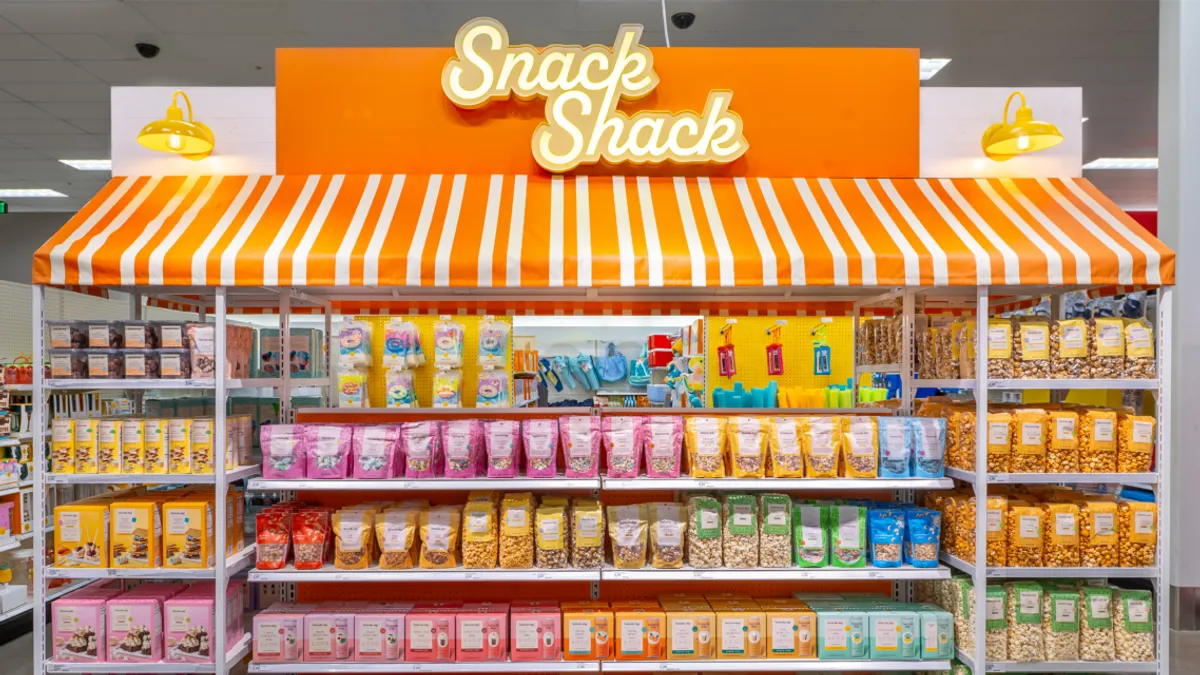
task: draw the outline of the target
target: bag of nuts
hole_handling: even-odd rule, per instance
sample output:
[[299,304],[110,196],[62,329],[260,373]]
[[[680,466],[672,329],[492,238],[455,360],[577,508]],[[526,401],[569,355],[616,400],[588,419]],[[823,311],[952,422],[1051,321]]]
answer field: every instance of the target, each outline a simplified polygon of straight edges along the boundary
[[782,478],[799,478],[804,476],[803,455],[801,445],[802,422],[799,418],[789,417],[770,417],[768,421],[768,446],[770,454],[771,477]]
[[882,568],[895,568],[903,565],[904,522],[903,512],[897,509],[869,509],[868,514],[868,526],[870,549],[869,558],[873,567]]
[[1123,662],[1146,662],[1155,660],[1154,613],[1152,594],[1148,591],[1123,589],[1114,589],[1115,618],[1114,623],[1114,636],[1116,660]]
[[1006,523],[1008,507],[1008,498],[1001,495],[989,495],[987,499],[986,564],[990,567],[1007,567]]
[[1007,567],[1043,567],[1042,549],[1043,545],[1043,513],[1040,508],[1026,504],[1010,502],[1010,507],[1007,516]]
[[1118,379],[1124,375],[1124,359],[1125,351],[1123,333],[1123,321],[1119,318],[1103,317],[1091,319],[1088,326],[1089,354],[1089,377],[1093,379]]
[[1046,453],[1046,467],[1048,473],[1078,473],[1080,469],[1079,444],[1077,432],[1079,424],[1079,415],[1073,411],[1050,411],[1049,416],[1049,441]]
[[1050,377],[1056,379],[1080,379],[1087,378],[1090,370],[1088,354],[1088,331],[1087,322],[1082,319],[1068,319],[1050,322]]
[[766,568],[784,568],[792,566],[792,535],[791,516],[792,506],[790,497],[783,494],[761,494],[759,498],[759,566]]
[[1080,547],[1081,567],[1097,568],[1118,567],[1117,503],[1098,499],[1090,499],[1080,502]]
[[1087,410],[1081,414],[1079,430],[1079,458],[1080,468],[1083,473],[1115,473],[1117,469],[1117,415],[1115,411],[1101,410]]
[[1072,589],[1048,589],[1043,592],[1042,609],[1042,622],[1045,659],[1049,661],[1078,661],[1080,644],[1079,597],[1078,592]]
[[832,567],[843,568],[860,568],[866,566],[867,523],[866,508],[861,506],[841,505],[830,506],[829,513],[832,545]]
[[614,567],[618,569],[640,569],[646,566],[647,531],[647,510],[644,504],[613,506],[607,507],[608,527],[609,535],[612,542]]
[[912,457],[913,453],[912,428],[909,418],[899,417],[880,417],[877,421],[879,437],[880,456],[879,477],[886,478],[906,478],[912,476]]
[[373,553],[374,511],[361,509],[344,509],[334,513],[332,521],[335,538],[335,547],[334,556],[335,568],[347,570],[367,569],[372,561]]
[[765,466],[768,424],[764,418],[735,416],[727,419],[727,443],[729,464],[734,478],[765,478]]
[[841,431],[841,417],[813,417],[802,419],[802,448],[804,453],[806,476],[810,478],[838,478],[838,460],[841,453],[842,436]]
[[1042,504],[1044,516],[1043,566],[1048,567],[1080,567],[1079,527],[1079,507],[1071,503]]
[[496,504],[491,498],[466,502],[463,514],[462,547],[463,567],[473,569],[495,569],[498,558],[498,533]]
[[947,410],[946,419],[946,446],[949,452],[953,452],[951,466],[969,471],[974,471],[976,463],[976,417],[974,407],[959,406]]
[[1015,321],[1016,333],[1014,341],[1014,366],[1017,372],[1017,377],[1028,379],[1044,379],[1050,377],[1050,358],[1049,323],[1043,319],[1028,319]]
[[827,532],[827,509],[825,505],[813,502],[796,501],[793,505],[794,546],[797,565],[802,568],[820,568],[829,566],[829,550]]
[[441,569],[457,567],[458,537],[461,525],[460,507],[456,505],[432,507],[421,512],[421,547],[419,557],[419,567],[425,569]]
[[1044,638],[1042,628],[1042,588],[1037,582],[1010,582],[1005,585],[1009,633],[1008,638],[1009,661],[1032,662],[1045,660]]
[[912,429],[911,437],[913,444],[913,476],[923,478],[942,478],[945,473],[946,420],[939,418],[916,417],[907,419]]
[[1017,365],[1013,358],[1014,347],[1013,324],[1010,319],[1002,318],[989,318],[987,340],[988,378],[1012,378],[1017,377]]
[[1021,409],[1014,412],[1014,441],[1012,453],[1010,457],[1010,471],[1016,473],[1046,473],[1045,459],[1048,416],[1044,410],[1034,409]]
[[585,569],[598,569],[604,566],[604,542],[605,530],[604,507],[595,499],[577,499],[572,502],[571,511],[572,532],[570,537],[571,547],[570,563],[573,567]]
[[877,478],[879,449],[878,430],[875,417],[843,417],[843,440],[842,444],[843,462],[848,477],[863,478]]
[[1153,417],[1121,414],[1118,421],[1117,473],[1138,473],[1151,471],[1153,457],[1155,421]]
[[1156,531],[1157,508],[1155,503],[1149,502],[1122,501],[1118,503],[1119,561],[1120,567],[1151,567],[1155,566],[1157,536]]
[[1085,587],[1078,590],[1081,617],[1080,626],[1080,659],[1084,661],[1101,662],[1116,661],[1112,613],[1112,602],[1113,592],[1110,588],[1094,587]]
[[646,473],[649,478],[678,478],[680,474],[684,424],[682,417],[674,416],[657,415],[644,418],[643,429]]
[[376,516],[375,523],[376,543],[381,552],[379,568],[385,570],[411,569],[416,561],[418,533],[420,525],[420,516],[423,511],[428,509],[428,505],[411,505],[387,509]]
[[531,493],[514,493],[505,495],[501,503],[500,522],[500,542],[499,561],[501,569],[525,569],[532,568],[534,563],[534,526],[533,499]]
[[723,461],[726,438],[726,419],[721,417],[688,417],[685,423],[685,439],[692,478],[725,478],[725,469]]
[[[986,588],[985,642],[986,656],[987,661],[1008,661],[1008,602],[1006,590],[1001,586],[989,584]],[[974,601],[973,596],[970,601]]]
[[688,512],[688,530],[686,535],[687,561],[691,567],[701,569],[717,568],[722,566],[723,553],[721,505],[715,498],[707,495],[695,495],[688,498],[687,504]]
[[560,504],[550,505],[544,503],[536,509],[536,535],[535,568],[558,569],[568,567],[568,548],[566,542],[569,531],[567,526],[566,507]]
[[987,419],[987,472],[992,473],[1005,473],[1009,471],[1012,437],[1013,415],[1008,412],[1001,412],[993,413],[989,412]]
[[640,473],[640,464],[644,434],[644,423],[647,418],[627,416],[602,417],[602,438],[607,464],[606,476],[612,478],[636,478]]
[[916,568],[937,568],[939,556],[940,518],[936,512],[929,509],[909,508],[904,511],[905,545],[905,562]]
[[758,524],[757,503],[753,496],[746,494],[729,494],[724,496],[722,504],[722,518],[724,526],[723,537],[723,549],[725,566],[731,568],[753,568],[758,566]]
[[651,567],[658,569],[677,569],[682,567],[685,547],[685,526],[686,510],[682,504],[670,502],[648,504]]
[[1156,377],[1155,354],[1155,349],[1152,330],[1149,324],[1145,319],[1124,319],[1125,367],[1123,377],[1133,379],[1151,379]]

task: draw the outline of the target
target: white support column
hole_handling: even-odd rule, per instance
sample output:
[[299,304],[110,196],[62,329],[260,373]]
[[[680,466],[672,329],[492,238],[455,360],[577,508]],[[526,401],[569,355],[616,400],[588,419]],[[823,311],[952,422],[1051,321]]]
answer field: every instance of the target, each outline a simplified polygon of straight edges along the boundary
[[988,405],[987,374],[988,370],[987,353],[988,286],[978,286],[976,298],[976,383],[975,387],[976,409],[976,453],[973,486],[976,506],[975,511],[975,562],[973,580],[975,595],[975,635],[974,672],[983,673],[987,671],[986,656],[986,596],[987,472],[987,415]]
[[[34,488],[33,551],[41,552],[46,550],[44,518],[46,497],[45,466],[43,455],[46,442],[45,433],[46,421],[45,414],[44,370],[40,366],[44,361],[44,332],[43,322],[44,300],[44,286],[34,285],[32,289],[32,324],[33,346],[32,362],[39,365],[33,368],[33,402],[32,419],[34,456],[33,471],[35,484]],[[34,555],[35,572],[33,581],[34,589],[33,622],[34,639],[33,674],[38,675],[44,674],[44,664],[48,654],[46,643],[47,637],[45,555]]]
[[906,289],[902,301],[902,349],[899,373],[901,378],[901,413],[907,415],[913,415],[915,386],[913,380],[913,373],[915,338],[915,290]]
[[291,389],[290,346],[291,288],[282,288],[279,293],[280,341],[280,356],[282,385],[279,389],[280,415],[280,422],[285,424],[292,423],[291,410]]
[[326,349],[325,360],[326,373],[328,385],[325,389],[324,407],[333,407],[337,394],[337,377],[333,362],[335,353],[334,349],[333,322],[333,303],[325,300],[322,304],[324,312],[325,348]]
[[857,339],[861,318],[861,307],[858,301],[853,303],[851,346],[852,351],[853,377],[852,396],[851,401],[853,407],[857,407],[858,403],[860,374],[857,367],[861,364],[858,351]]
[[1183,521],[1185,518],[1176,518],[1172,498],[1172,478],[1172,467],[1175,461],[1172,443],[1172,347],[1173,337],[1172,306],[1174,290],[1171,286],[1159,290],[1157,341],[1159,385],[1156,411],[1158,416],[1157,462],[1156,467],[1159,478],[1157,488],[1157,501],[1160,505],[1158,530],[1159,535],[1156,559],[1159,573],[1155,586],[1158,596],[1155,601],[1158,647],[1157,652],[1160,656],[1160,673],[1169,673],[1170,665],[1169,651],[1172,608],[1168,598],[1176,595],[1168,589],[1175,584],[1171,580],[1172,543],[1175,539],[1172,529],[1176,521]]
[[226,618],[227,610],[226,593],[228,578],[226,566],[227,550],[226,524],[228,487],[225,464],[227,434],[226,430],[228,397],[227,382],[228,377],[227,340],[227,302],[226,287],[216,288],[215,307],[215,383],[214,432],[215,510],[215,613],[212,640],[212,649],[217,673],[227,673],[226,655],[229,647],[226,640]]

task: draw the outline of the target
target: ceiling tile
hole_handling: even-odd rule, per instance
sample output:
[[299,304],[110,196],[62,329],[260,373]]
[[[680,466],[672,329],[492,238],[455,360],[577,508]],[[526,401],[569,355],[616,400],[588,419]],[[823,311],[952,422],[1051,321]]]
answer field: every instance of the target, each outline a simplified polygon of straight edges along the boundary
[[20,28],[0,17],[0,34],[14,34],[23,32]]
[[62,83],[95,81],[96,78],[73,63],[65,61],[0,61],[0,86],[10,83]]
[[283,10],[283,3],[278,0],[264,0],[257,2],[224,2],[216,1],[194,2],[164,2],[135,0],[126,4],[163,32],[183,34],[276,33],[300,32],[299,26]]
[[87,134],[33,134],[7,133],[4,129],[0,128],[3,138],[18,146],[56,155],[63,151],[62,157],[83,156],[81,153],[99,150],[109,151],[110,147],[109,135]]
[[[44,120],[53,119],[55,116],[29,103],[21,102],[10,102],[6,103],[0,103],[0,120]],[[2,128],[7,129],[7,124]]]
[[137,39],[127,36],[123,36],[128,47],[124,50],[118,48],[108,40],[96,34],[41,34],[36,36],[41,42],[68,59],[77,60],[112,60],[137,58],[137,53],[134,45]]
[[54,161],[49,159],[44,155],[34,150],[6,146],[0,148],[0,161],[42,160]]
[[0,60],[61,60],[62,56],[46,45],[30,35],[24,34],[8,35],[0,41]]
[[380,47],[395,46],[417,46],[428,40],[434,25],[426,5],[415,2],[385,2],[346,0],[337,2],[285,2],[284,9],[293,24],[311,40],[318,40],[327,45],[349,46],[356,45]]
[[45,119],[36,120],[32,119],[20,119],[4,120],[0,126],[0,130],[7,136],[18,134],[60,134],[83,133],[82,130],[63,121],[51,118],[47,115]]
[[14,95],[3,90],[0,90],[0,102],[19,101],[18,97],[14,96]]
[[89,2],[48,2],[43,0],[35,2],[7,2],[0,4],[0,17],[29,33],[106,33],[111,32],[132,33],[154,30],[154,26],[127,3],[116,0],[93,0]]
[[85,120],[108,120],[111,115],[110,103],[106,102],[39,102],[37,107],[55,117],[62,119]]
[[111,130],[111,122],[106,119],[68,119],[64,120],[71,125],[89,133],[108,134]]
[[2,84],[4,92],[21,99],[32,102],[103,102],[107,103],[110,99],[110,87],[103,83],[62,83],[56,84],[32,83]]

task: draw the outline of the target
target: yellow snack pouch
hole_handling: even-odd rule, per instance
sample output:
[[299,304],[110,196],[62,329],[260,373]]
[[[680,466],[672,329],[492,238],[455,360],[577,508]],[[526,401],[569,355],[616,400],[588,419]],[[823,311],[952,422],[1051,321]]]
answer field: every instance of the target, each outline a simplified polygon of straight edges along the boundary
[[838,462],[842,444],[841,419],[836,417],[812,417],[803,419],[802,432],[802,446],[804,454],[806,474],[808,478],[838,478]]
[[764,418],[738,416],[729,418],[727,425],[727,433],[729,453],[729,462],[734,478],[765,478],[765,463],[767,439],[767,424]]
[[722,478],[726,476],[723,458],[726,441],[726,419],[721,417],[688,417],[685,423],[685,439],[692,477],[697,478]]

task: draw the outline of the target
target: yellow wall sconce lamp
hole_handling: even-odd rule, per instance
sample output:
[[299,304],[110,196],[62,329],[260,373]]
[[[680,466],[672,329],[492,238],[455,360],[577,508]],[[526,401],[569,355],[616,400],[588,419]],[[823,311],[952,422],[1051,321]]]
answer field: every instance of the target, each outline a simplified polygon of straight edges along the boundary
[[[145,125],[138,134],[137,140],[143,146],[152,150],[177,154],[187,159],[195,161],[204,159],[211,155],[215,145],[215,138],[211,129],[206,125],[193,119],[192,103],[186,93],[177,89],[172,96],[172,104],[168,107],[165,119],[158,120]],[[182,96],[187,108],[187,120],[184,119],[182,111],[178,105],[178,99]]]
[[[1063,143],[1064,135],[1051,123],[1034,119],[1032,111],[1026,104],[1026,100],[1023,92],[1015,91],[1008,98],[1005,104],[1002,122],[990,126],[983,134],[981,143],[984,154],[993,161],[1006,161],[1019,154],[1040,151]],[[1011,103],[1015,97],[1020,97],[1020,104],[1013,123],[1008,123],[1008,114]]]

